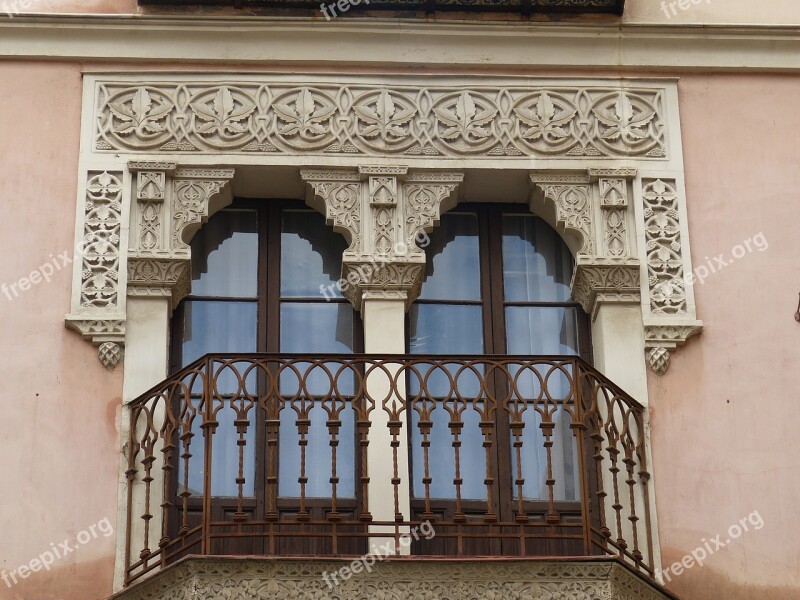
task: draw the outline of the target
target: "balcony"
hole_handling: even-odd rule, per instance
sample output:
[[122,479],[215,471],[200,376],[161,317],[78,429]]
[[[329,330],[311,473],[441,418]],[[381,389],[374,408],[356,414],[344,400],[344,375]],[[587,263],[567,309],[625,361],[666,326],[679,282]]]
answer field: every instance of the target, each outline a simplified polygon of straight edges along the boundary
[[[378,556],[384,578],[413,581],[483,581],[483,585],[549,586],[552,579],[564,585],[586,580],[612,598],[672,598],[656,584],[643,407],[577,357],[532,357],[310,356],[254,354],[204,356],[129,404],[127,525],[124,599],[171,597],[160,577],[191,588],[224,576],[231,587],[292,581],[302,590],[289,598],[317,598],[323,572],[332,572],[364,555]],[[367,596],[373,571],[345,583],[363,586],[347,597]],[[509,570],[508,581],[496,580],[500,567]],[[318,584],[301,585],[309,577]]]
[[[370,0],[363,3],[363,10],[384,10],[400,12],[415,12],[430,13],[439,11],[504,13],[535,14],[567,14],[600,13],[620,15],[624,12],[625,0]],[[267,13],[272,9],[284,9],[320,13],[320,0],[139,0],[139,4],[143,6],[192,7],[230,7]]]

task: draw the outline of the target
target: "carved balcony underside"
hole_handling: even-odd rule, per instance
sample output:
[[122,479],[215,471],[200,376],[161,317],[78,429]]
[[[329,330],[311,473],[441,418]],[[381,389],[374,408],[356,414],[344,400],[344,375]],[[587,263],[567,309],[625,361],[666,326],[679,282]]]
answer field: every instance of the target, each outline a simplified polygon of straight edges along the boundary
[[559,600],[568,598],[572,600],[676,600],[675,596],[652,582],[635,574],[613,559],[549,561],[544,560],[494,561],[451,561],[391,559],[376,563],[369,572],[362,571],[336,586],[329,587],[324,580],[344,567],[352,568],[353,562],[342,560],[287,560],[265,559],[190,558],[115,596],[112,600],[187,600],[195,598],[237,600],[273,599],[322,600]]

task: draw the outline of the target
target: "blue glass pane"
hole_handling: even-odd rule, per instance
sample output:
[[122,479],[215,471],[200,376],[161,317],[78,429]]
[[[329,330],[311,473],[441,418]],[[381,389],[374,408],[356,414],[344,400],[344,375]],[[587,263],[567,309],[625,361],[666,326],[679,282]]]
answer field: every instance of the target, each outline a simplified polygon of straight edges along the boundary
[[573,260],[569,250],[555,231],[542,220],[532,215],[504,215],[502,220],[503,236],[503,259],[504,289],[506,301],[543,302],[562,302],[569,301],[571,297],[569,285],[572,276]]
[[342,254],[347,246],[344,237],[332,231],[325,223],[324,217],[315,211],[307,210],[293,210],[283,212],[281,243],[281,297],[319,297],[325,291],[327,297],[342,297],[341,291],[334,284],[340,279]]
[[184,366],[207,353],[224,353],[229,352],[248,353],[257,351],[257,304],[253,302],[239,302],[193,300],[184,302],[184,324],[182,354]]
[[[306,497],[327,498],[332,496],[332,449],[330,445],[332,437],[327,424],[328,414],[320,401],[307,411],[310,424],[306,438],[305,475],[308,479],[305,491]],[[298,412],[287,405],[281,412],[279,444],[281,449],[279,468],[279,494],[283,497],[299,497],[301,490],[299,479],[301,475],[301,467],[300,434],[297,426]],[[339,479],[336,497],[345,498],[355,497],[355,448],[354,427],[355,413],[349,401],[338,416],[342,423],[337,436],[339,443],[337,449],[337,475]]]
[[257,296],[258,264],[258,250],[257,215],[256,211],[224,210],[211,217],[208,223],[196,234],[191,243],[192,253],[192,295],[203,296],[250,298]]
[[409,351],[414,354],[482,354],[484,349],[482,311],[482,307],[477,305],[452,305],[415,303],[410,310],[410,332]]
[[[570,414],[559,406],[551,417],[554,427],[552,437],[551,460],[553,479],[553,492],[555,501],[575,501],[579,499],[580,488],[577,443],[570,426],[571,422]],[[547,453],[545,445],[546,438],[540,426],[542,419],[541,413],[536,411],[532,402],[523,414],[522,421],[525,425],[521,437],[521,474],[524,481],[522,492],[524,500],[545,500],[549,498],[550,489],[546,482],[548,475]],[[510,437],[512,446],[511,457],[512,468],[510,484],[513,488],[515,498],[519,496],[519,489],[515,482],[518,475],[518,465],[517,454],[513,446],[515,440],[512,434]],[[551,406],[545,410],[551,411],[555,408]]]
[[526,355],[578,355],[577,308],[553,307],[506,307],[507,352],[511,354]]
[[[431,413],[432,428],[428,438],[431,444],[428,455],[428,473],[432,480],[430,487],[430,498],[451,499],[456,498],[455,475],[455,451],[452,445],[453,437],[449,424],[451,419],[444,402],[438,402]],[[460,433],[461,446],[459,450],[460,474],[462,479],[461,492],[462,500],[485,500],[487,496],[485,482],[485,450],[483,446],[484,438],[480,429],[480,414],[470,403],[460,417],[463,427]],[[418,411],[411,409],[412,431],[413,493],[416,498],[425,498],[425,486],[422,480],[425,476],[424,455],[422,445],[423,436],[419,428],[420,416]]]
[[427,261],[425,277],[420,295],[420,299],[455,300],[480,300],[480,265],[477,216],[473,214],[456,214],[443,214],[440,225],[430,235],[431,244],[426,249]]

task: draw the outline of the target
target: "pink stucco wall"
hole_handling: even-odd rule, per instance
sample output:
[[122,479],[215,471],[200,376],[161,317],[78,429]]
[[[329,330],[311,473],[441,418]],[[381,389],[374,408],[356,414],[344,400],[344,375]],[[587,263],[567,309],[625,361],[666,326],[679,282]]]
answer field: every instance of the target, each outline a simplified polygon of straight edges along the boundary
[[681,78],[680,91],[692,252],[696,267],[724,252],[723,260],[730,260],[732,248],[762,232],[769,249],[751,253],[710,275],[704,284],[695,286],[699,316],[705,323],[704,333],[675,354],[672,366],[665,378],[650,377],[658,513],[665,568],[718,534],[725,543],[729,527],[756,510],[763,519],[763,529],[750,531],[710,557],[705,568],[693,567],[674,579],[670,587],[688,600],[743,600],[759,598],[786,600],[800,597],[800,519],[797,515],[800,492],[800,375],[800,325],[793,318],[800,290],[800,240],[798,236],[800,173],[800,115],[796,100],[800,91],[800,78],[773,76],[695,75]]
[[[56,271],[49,283],[43,281],[16,296],[9,287],[47,263],[65,252],[73,255],[81,91],[80,71],[76,66],[0,63],[0,82],[13,82],[13,94],[7,86],[0,102],[0,205],[4,208],[0,223],[0,283],[8,286],[8,295],[0,291],[0,402],[3,406],[0,421],[0,572],[17,568],[69,538],[73,543],[80,532],[107,518],[116,529],[118,462],[118,412],[121,402],[121,369],[111,375],[100,364],[92,347],[64,328],[64,316],[70,309],[72,266]],[[35,573],[11,589],[0,579],[0,598],[12,600],[88,600],[102,597],[111,590],[115,537],[100,535],[53,565],[52,570]]]
[[[650,377],[654,466],[660,536],[665,568],[718,534],[726,541],[728,528],[756,510],[764,523],[708,557],[707,564],[673,577],[669,587],[687,600],[793,599],[800,596],[800,520],[796,516],[800,487],[800,411],[797,366],[800,362],[800,326],[792,319],[800,289],[797,227],[800,205],[796,198],[800,175],[800,114],[797,110],[800,78],[792,76],[692,75],[681,78],[680,91],[692,247],[696,266],[721,253],[728,259],[733,247],[762,233],[770,248],[749,253],[696,287],[698,311],[706,326],[704,333],[676,354],[665,378]],[[3,415],[0,424],[0,570],[14,568],[106,518],[116,528],[121,369],[109,374],[98,362],[91,346],[63,327],[63,316],[69,309],[71,271],[65,269],[11,301],[0,293],[0,336]],[[0,81],[14,81],[14,92],[0,98],[0,205],[6,208],[0,224],[0,283],[12,283],[73,246],[81,84],[79,65],[0,62]],[[15,600],[96,600],[111,593],[115,538],[100,536],[55,564],[51,572],[38,572],[10,590],[0,580],[0,597]]]

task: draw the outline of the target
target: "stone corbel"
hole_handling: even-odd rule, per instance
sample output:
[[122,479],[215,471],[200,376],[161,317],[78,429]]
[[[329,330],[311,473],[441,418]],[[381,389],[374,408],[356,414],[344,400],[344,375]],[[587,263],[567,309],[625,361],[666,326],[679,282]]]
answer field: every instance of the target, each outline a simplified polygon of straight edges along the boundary
[[448,172],[409,171],[405,166],[362,166],[357,169],[323,170],[303,170],[300,175],[311,187],[306,203],[324,214],[329,225],[346,237],[349,246],[343,255],[342,280],[347,283],[341,287],[345,296],[360,312],[365,299],[386,299],[403,300],[408,308],[419,294],[426,260],[424,250],[419,244],[424,240],[422,234],[430,231],[438,224],[441,213],[455,203],[455,189],[463,180],[463,173]]
[[191,269],[189,241],[208,216],[233,201],[230,184],[235,170],[201,167],[178,167],[176,163],[160,162],[131,162],[128,169],[135,175],[136,189],[136,205],[131,218],[131,245],[127,266],[128,296],[168,297],[171,310],[190,292]]
[[678,324],[672,325],[645,325],[646,348],[648,364],[653,371],[659,375],[664,375],[670,366],[671,352],[677,348],[684,345],[689,338],[700,333],[702,329],[702,322],[695,322],[683,325]]
[[635,253],[635,231],[629,192],[630,182],[636,175],[636,169],[589,169],[583,173],[560,174],[532,174],[530,179],[535,188],[530,203],[531,211],[541,216],[560,232],[577,259],[571,285],[573,296],[594,319],[600,306],[607,303],[626,304],[641,304],[640,262]]

